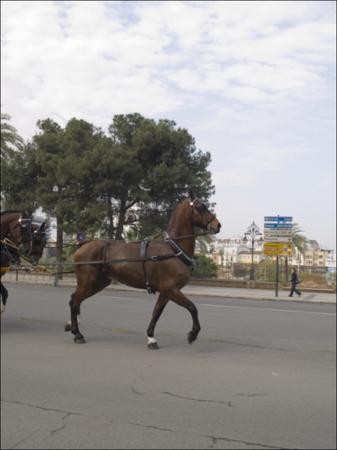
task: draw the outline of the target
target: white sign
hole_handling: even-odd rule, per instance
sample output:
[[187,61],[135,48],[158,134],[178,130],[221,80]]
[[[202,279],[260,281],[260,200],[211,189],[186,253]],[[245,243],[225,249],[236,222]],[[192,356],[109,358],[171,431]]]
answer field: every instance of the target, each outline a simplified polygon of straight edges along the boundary
[[292,222],[293,218],[290,216],[265,216],[264,231],[264,241],[268,246],[268,243],[273,244],[291,244],[292,240]]
[[292,235],[292,230],[290,229],[287,230],[287,229],[276,230],[272,229],[265,229],[264,231],[264,235],[265,237],[282,236],[291,237]]

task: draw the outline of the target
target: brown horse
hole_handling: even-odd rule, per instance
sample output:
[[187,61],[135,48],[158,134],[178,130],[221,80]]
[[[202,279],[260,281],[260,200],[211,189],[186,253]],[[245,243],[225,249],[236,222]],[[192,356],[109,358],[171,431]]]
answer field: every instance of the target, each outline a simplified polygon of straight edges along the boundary
[[[1,271],[0,278],[8,271],[11,263],[19,261],[20,252],[21,254],[28,255],[32,248],[31,219],[23,219],[21,211],[6,211],[1,213],[0,217],[1,233],[0,261]],[[1,295],[1,312],[3,312],[8,296],[8,291],[0,281]]]
[[193,322],[192,330],[188,334],[188,342],[191,343],[196,340],[200,329],[197,307],[180,291],[188,282],[191,276],[196,235],[194,229],[195,225],[211,233],[219,232],[221,225],[214,215],[207,208],[204,203],[190,195],[190,197],[180,202],[172,214],[164,239],[158,239],[141,243],[126,243],[122,241],[108,240],[96,240],[87,242],[74,253],[74,261],[76,266],[77,288],[72,295],[69,303],[71,312],[71,322],[66,324],[65,331],[70,331],[75,335],[74,342],[79,343],[85,343],[84,337],[79,330],[77,317],[80,313],[80,306],[82,301],[105,288],[115,279],[124,284],[137,288],[146,289],[150,292],[159,292],[159,296],[155,305],[152,317],[147,330],[148,348],[153,349],[158,349],[157,341],[154,337],[154,329],[159,318],[169,300],[185,308],[190,312]]

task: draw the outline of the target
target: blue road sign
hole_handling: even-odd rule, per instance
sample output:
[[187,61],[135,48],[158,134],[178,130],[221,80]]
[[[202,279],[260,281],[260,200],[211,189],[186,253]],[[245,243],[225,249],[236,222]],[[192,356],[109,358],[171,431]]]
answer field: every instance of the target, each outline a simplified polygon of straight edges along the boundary
[[264,219],[265,222],[292,222],[293,218],[289,216],[265,216]]
[[288,229],[292,228],[292,224],[290,223],[265,223],[264,226],[264,228],[277,229]]

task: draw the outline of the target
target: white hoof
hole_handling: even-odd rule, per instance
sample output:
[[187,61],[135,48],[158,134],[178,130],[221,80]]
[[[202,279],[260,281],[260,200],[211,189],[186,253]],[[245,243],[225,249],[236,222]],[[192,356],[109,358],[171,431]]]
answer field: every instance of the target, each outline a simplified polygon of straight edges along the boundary
[[159,347],[155,338],[151,337],[147,337],[148,340],[147,345],[148,349],[155,349],[155,350],[159,349]]

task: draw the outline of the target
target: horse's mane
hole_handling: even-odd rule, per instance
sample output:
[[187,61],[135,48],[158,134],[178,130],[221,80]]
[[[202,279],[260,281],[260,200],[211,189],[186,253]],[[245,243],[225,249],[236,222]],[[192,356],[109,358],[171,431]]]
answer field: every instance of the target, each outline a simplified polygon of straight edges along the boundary
[[17,210],[7,210],[6,211],[2,211],[1,210],[0,215],[8,214],[9,213],[22,213],[21,211]]
[[168,224],[167,227],[167,229],[169,229],[175,221],[176,217],[178,213],[178,209],[180,211],[185,204],[186,203],[185,200],[189,200],[186,198],[182,200],[173,211]]

